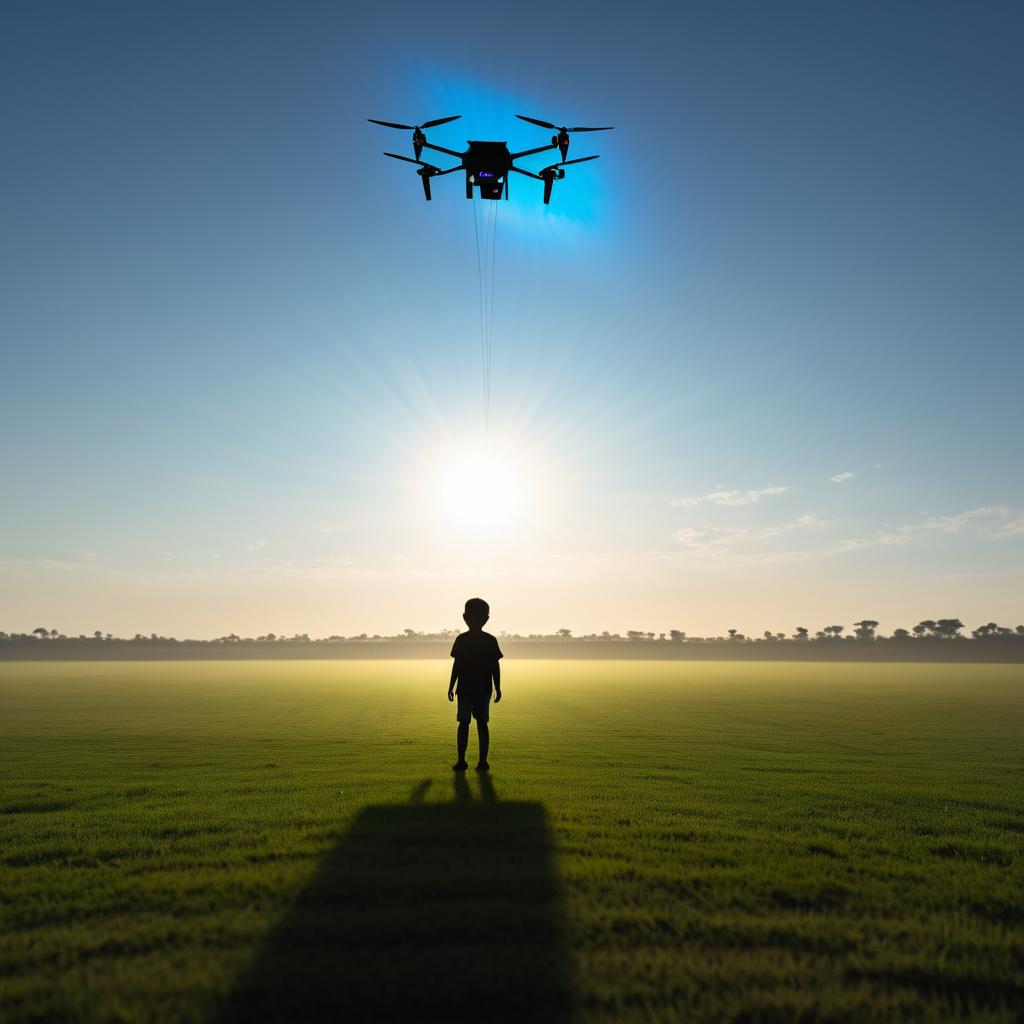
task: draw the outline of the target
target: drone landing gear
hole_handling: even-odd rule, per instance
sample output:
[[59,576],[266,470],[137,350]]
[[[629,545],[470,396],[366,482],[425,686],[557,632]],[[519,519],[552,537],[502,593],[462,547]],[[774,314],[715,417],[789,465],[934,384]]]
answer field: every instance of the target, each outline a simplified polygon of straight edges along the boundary
[[473,187],[471,175],[467,174],[466,179],[466,198],[470,200],[473,198]]

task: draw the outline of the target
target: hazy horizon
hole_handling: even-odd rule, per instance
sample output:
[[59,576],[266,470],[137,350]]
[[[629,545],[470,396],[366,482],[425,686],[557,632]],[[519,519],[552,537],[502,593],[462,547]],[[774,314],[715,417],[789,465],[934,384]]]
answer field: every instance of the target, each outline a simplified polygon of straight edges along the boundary
[[[574,3],[467,17],[464,7],[399,5],[373,11],[268,4],[173,7],[24,5],[7,12],[0,48],[0,107],[7,145],[0,177],[0,260],[7,292],[0,316],[0,426],[7,441],[0,508],[0,629],[194,636],[431,631],[459,626],[463,600],[478,593],[492,602],[494,631],[776,632],[877,618],[884,632],[935,617],[1016,625],[1024,616],[1024,428],[1021,269],[1024,264],[1024,141],[1018,128],[1024,12],[1017,4],[746,5],[717,8],[633,6],[626,22]],[[599,152],[601,160],[570,168],[545,209],[539,183],[520,177],[498,207],[490,433],[483,437],[478,290],[473,215],[458,174],[436,180],[429,205],[411,168],[380,154],[410,151],[408,135],[365,122],[463,116],[427,135],[441,146],[499,137],[519,149],[549,141],[514,113],[616,130],[573,137],[570,158]]]

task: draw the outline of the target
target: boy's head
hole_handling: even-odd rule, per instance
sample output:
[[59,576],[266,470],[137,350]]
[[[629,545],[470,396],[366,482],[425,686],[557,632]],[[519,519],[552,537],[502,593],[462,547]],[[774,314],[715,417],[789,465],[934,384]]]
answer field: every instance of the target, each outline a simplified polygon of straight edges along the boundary
[[471,629],[481,629],[485,625],[489,618],[489,606],[487,602],[480,598],[472,598],[466,601],[463,618],[467,626]]

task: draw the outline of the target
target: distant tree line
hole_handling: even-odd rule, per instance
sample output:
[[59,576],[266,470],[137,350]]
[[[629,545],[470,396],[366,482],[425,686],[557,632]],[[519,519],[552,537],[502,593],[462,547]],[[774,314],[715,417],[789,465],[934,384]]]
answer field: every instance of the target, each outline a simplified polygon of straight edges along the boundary
[[[519,642],[553,642],[576,643],[601,642],[691,644],[712,643],[760,644],[765,643],[834,644],[838,642],[873,643],[951,641],[965,642],[1024,641],[1024,624],[1011,627],[989,622],[965,633],[966,625],[958,618],[925,619],[910,629],[897,628],[888,636],[878,633],[879,621],[866,619],[853,623],[850,632],[845,625],[829,625],[812,633],[806,626],[796,626],[791,634],[766,630],[759,636],[747,636],[734,627],[717,636],[691,636],[678,628],[661,633],[631,629],[622,634],[607,631],[578,635],[564,628],[548,634],[530,634],[500,633],[501,639]],[[40,626],[28,633],[0,631],[0,643],[25,642],[123,644],[145,645],[186,643],[191,644],[341,644],[451,641],[459,630],[420,632],[409,628],[395,635],[361,634],[348,636],[337,634],[313,639],[306,633],[268,633],[246,638],[234,633],[207,640],[185,640],[156,634],[119,637],[99,629],[90,634],[67,635],[58,630]]]

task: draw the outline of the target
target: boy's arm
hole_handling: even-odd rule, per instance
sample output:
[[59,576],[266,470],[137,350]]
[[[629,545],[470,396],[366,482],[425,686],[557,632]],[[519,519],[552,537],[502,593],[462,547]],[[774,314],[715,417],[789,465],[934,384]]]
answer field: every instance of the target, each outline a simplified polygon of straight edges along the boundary
[[493,678],[495,690],[495,703],[500,702],[501,698],[500,677],[500,663],[496,661],[493,671]]
[[458,665],[456,661],[453,662],[448,692],[448,700],[453,702],[454,698],[453,693],[454,693],[454,689],[458,676]]

